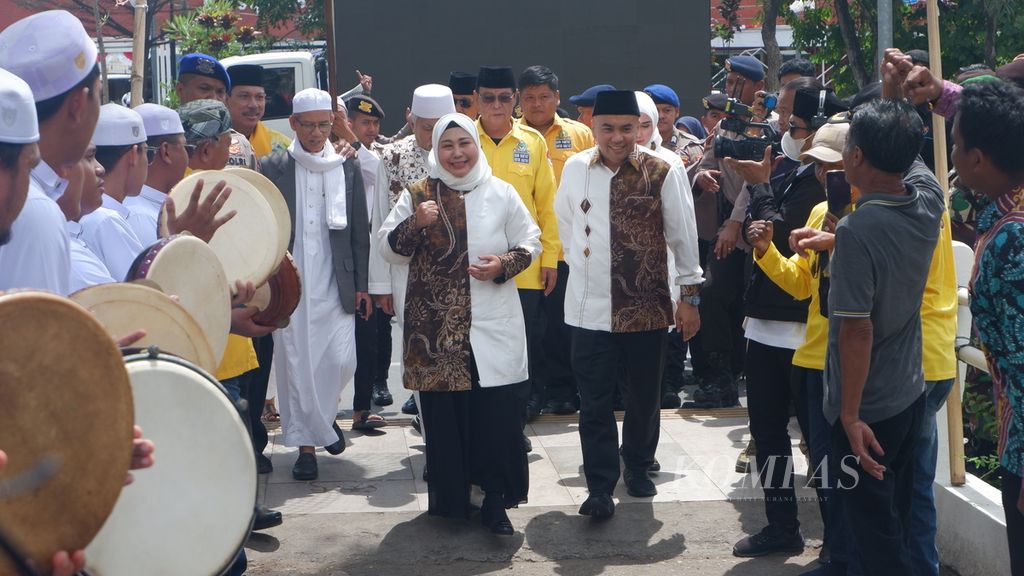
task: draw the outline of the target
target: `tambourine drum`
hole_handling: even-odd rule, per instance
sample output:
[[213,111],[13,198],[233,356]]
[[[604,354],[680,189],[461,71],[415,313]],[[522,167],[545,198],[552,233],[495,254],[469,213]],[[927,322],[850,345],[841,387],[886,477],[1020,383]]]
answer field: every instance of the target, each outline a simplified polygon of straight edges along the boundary
[[288,248],[292,230],[290,213],[286,202],[282,194],[276,185],[262,174],[250,169],[239,167],[226,167],[223,171],[243,178],[256,188],[267,202],[275,216],[278,232],[278,244],[277,249],[279,253],[284,254]]
[[155,283],[164,294],[176,296],[180,304],[198,323],[209,343],[215,360],[219,363],[226,347],[231,321],[231,296],[224,271],[219,259],[210,247],[203,241],[190,235],[178,235],[161,240],[141,253],[129,269],[127,281],[146,279]]
[[134,482],[122,492],[106,523],[85,550],[88,574],[92,576],[184,576],[221,574],[230,566],[250,532],[257,492],[254,452],[241,416],[225,390],[213,377],[187,361],[153,350],[124,358],[135,400],[135,421],[156,446],[153,467],[133,472]]
[[[23,553],[48,574],[54,552],[83,549],[100,529],[118,500],[130,463],[132,444],[133,400],[131,387],[119,350],[102,325],[91,314],[66,298],[39,292],[0,293],[0,404],[4,413],[0,421],[0,448],[7,453],[10,462],[0,473],[0,527]],[[0,552],[0,576],[19,574],[6,555]],[[48,462],[56,470],[31,479],[33,470],[44,470]],[[18,478],[31,480],[18,488]]]
[[252,317],[255,324],[283,328],[289,324],[290,317],[298,305],[301,295],[301,278],[290,253],[286,253],[277,272],[269,278],[267,283],[257,289],[253,299],[250,303],[261,311]]
[[213,170],[194,172],[186,177],[171,190],[169,195],[180,210],[184,210],[198,181],[203,180],[203,188],[199,198],[204,199],[220,181],[225,181],[232,191],[221,212],[237,211],[236,215],[216,231],[209,244],[223,265],[229,286],[233,293],[235,281],[252,282],[255,287],[263,284],[275,269],[283,257],[284,250],[278,237],[277,217],[262,193],[245,179],[233,173]]
[[207,371],[215,372],[219,364],[206,337],[197,321],[177,302],[159,290],[135,283],[119,283],[92,286],[72,294],[70,298],[94,314],[110,335],[118,339],[138,329],[146,330],[146,336],[135,345],[142,347],[156,345],[162,350],[192,362]]

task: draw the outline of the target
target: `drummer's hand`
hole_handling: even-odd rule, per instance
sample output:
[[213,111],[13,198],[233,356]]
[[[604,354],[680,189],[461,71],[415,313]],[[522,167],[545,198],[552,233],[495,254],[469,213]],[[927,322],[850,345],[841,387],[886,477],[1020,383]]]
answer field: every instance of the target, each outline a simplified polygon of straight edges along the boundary
[[344,158],[350,158],[356,155],[358,151],[345,139],[343,138],[333,143],[336,152]]
[[170,234],[177,234],[183,232],[188,232],[205,242],[209,243],[217,230],[236,215],[236,210],[231,210],[218,218],[218,214],[231,194],[231,188],[223,181],[218,182],[207,196],[200,202],[199,198],[203,187],[203,180],[199,179],[196,183],[185,211],[178,215],[172,198],[168,197],[165,201],[167,216],[167,229]]
[[252,282],[243,282],[240,280],[236,280],[235,285],[235,289],[231,304],[233,308],[244,306],[252,300],[255,294],[256,288]]
[[[130,470],[135,470],[148,468],[153,465],[154,459],[152,455],[155,450],[155,446],[152,441],[142,437],[142,430],[137,424],[133,428],[133,441]],[[133,477],[131,473],[127,473],[124,485],[130,485],[133,481]]]
[[85,569],[85,556],[84,551],[79,550],[70,554],[65,551],[59,551],[55,553],[52,559],[52,565],[53,567],[52,576],[71,576]]
[[428,200],[419,204],[416,210],[415,219],[415,224],[418,229],[422,229],[432,224],[437,220],[439,213],[439,208],[437,203],[432,200]]
[[471,277],[483,282],[491,281],[498,277],[503,272],[503,268],[501,264],[501,260],[495,255],[484,255],[478,257],[479,263],[470,265],[468,270]]
[[394,314],[394,305],[393,296],[390,294],[383,294],[379,295],[373,295],[371,296],[375,304],[380,307],[381,311],[386,314],[393,316]]
[[137,342],[146,336],[146,332],[140,329],[132,332],[122,337],[117,340],[117,346],[120,348],[126,348]]
[[260,311],[252,306],[244,306],[244,307],[232,309],[231,329],[231,333],[242,336],[251,338],[262,337],[274,331],[274,327],[263,326],[255,323],[251,318]]
[[372,315],[373,311],[373,302],[370,296],[367,292],[356,292],[355,300],[356,310],[359,315],[364,321],[369,319]]

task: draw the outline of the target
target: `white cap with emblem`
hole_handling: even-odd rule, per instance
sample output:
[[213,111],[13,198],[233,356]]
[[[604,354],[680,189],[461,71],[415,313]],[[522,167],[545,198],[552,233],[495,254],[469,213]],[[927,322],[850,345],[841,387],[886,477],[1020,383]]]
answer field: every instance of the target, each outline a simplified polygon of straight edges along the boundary
[[25,81],[7,70],[0,69],[0,142],[14,144],[23,144],[37,142],[39,138],[39,132],[34,100],[31,89]]
[[292,100],[293,112],[295,114],[314,111],[332,111],[332,100],[329,94],[325,91],[313,88],[307,88],[295,94]]
[[448,114],[455,113],[454,98],[451,89],[446,86],[438,84],[428,84],[417,87],[414,92],[411,109],[411,113],[418,118],[438,119]]
[[171,109],[161,105],[150,103],[144,103],[132,109],[142,117],[147,138],[170,135],[184,134],[184,129],[177,111]]
[[97,146],[125,146],[142,143],[148,140],[142,117],[135,111],[114,103],[109,103],[101,107],[98,121],[92,142]]
[[37,103],[65,93],[86,78],[96,65],[98,51],[79,19],[65,10],[51,10],[38,13],[16,21],[0,33],[0,62],[7,69],[27,82]]

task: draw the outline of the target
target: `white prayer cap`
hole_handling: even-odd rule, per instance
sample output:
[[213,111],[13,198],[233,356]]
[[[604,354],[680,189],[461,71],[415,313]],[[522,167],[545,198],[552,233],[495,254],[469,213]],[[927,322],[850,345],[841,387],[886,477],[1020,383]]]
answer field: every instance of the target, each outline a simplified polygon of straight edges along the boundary
[[79,19],[65,10],[52,10],[38,13],[17,21],[0,33],[0,60],[5,68],[28,82],[37,103],[65,93],[86,78],[97,64],[97,49]]
[[14,144],[23,144],[37,142],[39,138],[38,122],[32,92],[27,83],[16,75],[4,69],[0,69],[0,142]]
[[446,86],[438,84],[426,84],[415,89],[411,109],[411,113],[418,118],[439,118],[448,114],[455,113],[454,98],[451,89]]
[[99,118],[92,141],[97,146],[124,146],[143,143],[147,140],[147,135],[142,117],[135,111],[115,103],[108,103],[100,108]]
[[171,109],[161,105],[150,103],[144,103],[134,108],[134,111],[138,113],[142,118],[147,138],[159,136],[184,134],[184,129],[177,111]]
[[292,100],[293,114],[315,111],[328,111],[333,112],[332,104],[332,100],[329,94],[325,91],[313,88],[307,88],[295,94]]

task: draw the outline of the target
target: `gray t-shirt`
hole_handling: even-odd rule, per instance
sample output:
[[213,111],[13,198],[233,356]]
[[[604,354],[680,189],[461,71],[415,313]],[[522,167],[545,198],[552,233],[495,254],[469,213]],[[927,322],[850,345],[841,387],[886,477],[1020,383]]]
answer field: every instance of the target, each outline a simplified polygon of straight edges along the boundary
[[925,390],[922,355],[920,310],[931,259],[938,238],[944,204],[942,190],[925,165],[917,160],[904,179],[909,195],[864,194],[858,202],[856,210],[837,225],[835,246],[830,265],[829,318],[829,342],[824,410],[827,419],[834,424],[840,413],[842,392],[839,336],[841,320],[870,318],[874,327],[869,371],[860,406],[860,419],[869,424],[893,417],[909,407]]

